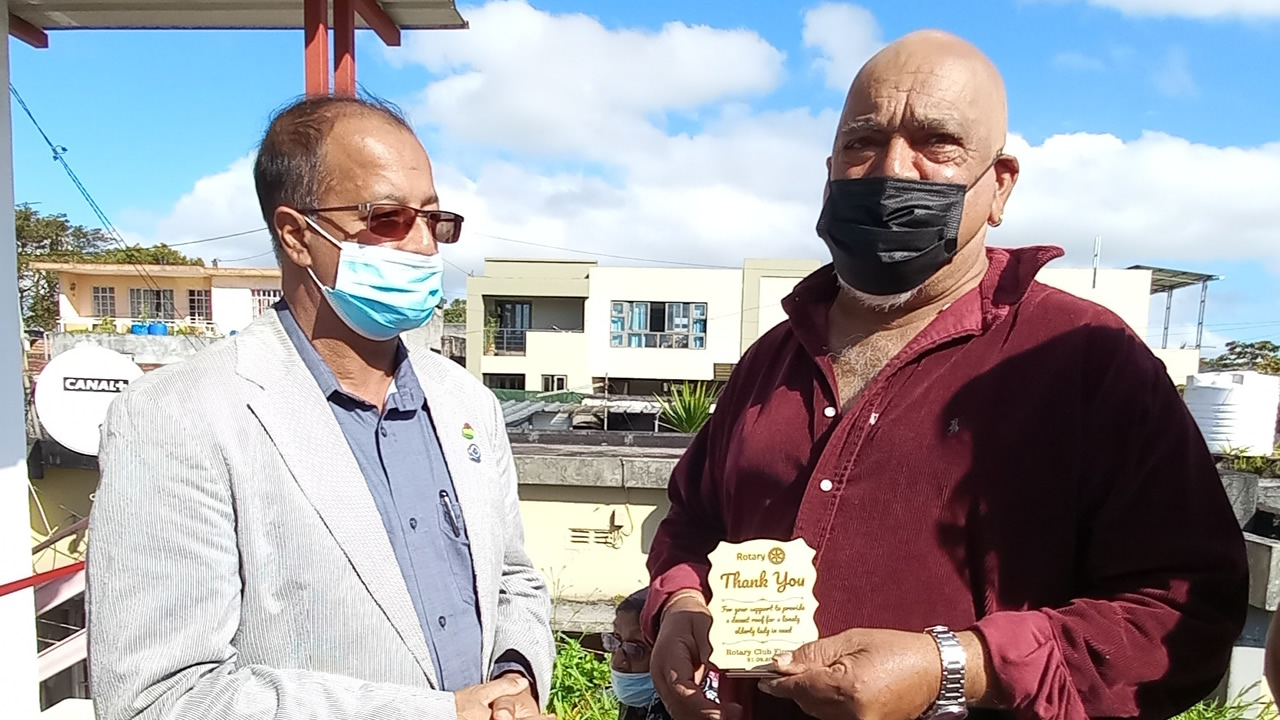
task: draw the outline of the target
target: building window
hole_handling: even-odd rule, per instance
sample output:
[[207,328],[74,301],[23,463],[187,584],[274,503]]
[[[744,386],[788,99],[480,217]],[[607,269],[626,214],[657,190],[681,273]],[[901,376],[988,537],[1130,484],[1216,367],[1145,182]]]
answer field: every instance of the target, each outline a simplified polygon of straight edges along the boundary
[[207,321],[211,320],[211,291],[206,289],[188,289],[188,317],[194,320]]
[[95,286],[91,288],[92,304],[92,310],[93,316],[101,318],[108,317],[114,318],[116,314],[115,287],[110,287]]
[[525,390],[525,376],[521,374],[489,374],[487,373],[483,375],[483,381],[486,386],[492,389],[521,390]]
[[130,306],[130,317],[136,319],[172,320],[177,318],[176,309],[174,303],[174,291],[170,289],[129,288]]
[[611,302],[610,335],[610,347],[700,349],[706,348],[707,316],[707,303],[688,303],[641,301]]
[[281,299],[283,292],[279,289],[254,289],[250,292],[253,304],[253,316],[256,317],[262,314],[271,308],[275,303]]
[[562,375],[542,375],[542,388],[543,392],[558,392],[567,390],[567,377]]

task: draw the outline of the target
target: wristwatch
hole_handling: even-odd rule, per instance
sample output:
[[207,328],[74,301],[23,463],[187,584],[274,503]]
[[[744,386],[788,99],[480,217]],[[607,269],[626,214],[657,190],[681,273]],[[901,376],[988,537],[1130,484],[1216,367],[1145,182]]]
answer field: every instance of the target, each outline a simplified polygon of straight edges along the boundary
[[938,645],[941,661],[942,675],[939,694],[933,705],[922,717],[932,720],[963,720],[968,714],[965,692],[966,653],[955,633],[944,626],[933,626],[924,631],[932,636]]

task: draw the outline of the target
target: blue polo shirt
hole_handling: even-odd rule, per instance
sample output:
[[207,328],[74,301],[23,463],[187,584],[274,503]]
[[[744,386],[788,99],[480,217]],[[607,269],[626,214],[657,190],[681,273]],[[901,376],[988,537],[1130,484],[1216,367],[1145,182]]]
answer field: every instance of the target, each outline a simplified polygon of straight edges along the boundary
[[379,512],[429,648],[441,690],[457,691],[483,682],[482,636],[477,607],[473,566],[465,522],[455,498],[454,487],[425,398],[402,343],[399,347],[396,368],[383,411],[343,390],[331,370],[315,350],[283,301],[275,306],[283,328],[325,397],[361,470]]

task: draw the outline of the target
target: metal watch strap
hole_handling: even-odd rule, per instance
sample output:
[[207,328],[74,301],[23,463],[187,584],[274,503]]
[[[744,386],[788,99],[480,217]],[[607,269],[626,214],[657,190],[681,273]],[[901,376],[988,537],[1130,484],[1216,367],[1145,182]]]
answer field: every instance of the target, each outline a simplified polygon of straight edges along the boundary
[[939,694],[934,705],[927,714],[928,717],[964,718],[967,714],[967,708],[965,690],[967,656],[964,649],[955,633],[945,626],[936,626],[925,629],[936,641],[940,653],[942,674]]

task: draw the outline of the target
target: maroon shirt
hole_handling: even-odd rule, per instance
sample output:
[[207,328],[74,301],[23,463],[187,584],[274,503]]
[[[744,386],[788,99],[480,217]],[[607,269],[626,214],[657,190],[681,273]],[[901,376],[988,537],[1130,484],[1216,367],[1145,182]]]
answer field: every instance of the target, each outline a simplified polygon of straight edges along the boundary
[[[989,251],[990,268],[979,287],[948,307],[892,360],[845,414],[840,408],[827,342],[827,315],[837,290],[830,265],[801,282],[783,304],[790,319],[763,336],[741,359],[710,420],[672,473],[669,513],[657,529],[648,564],[654,579],[644,620],[648,633],[656,632],[656,612],[674,590],[707,587],[708,554],[722,540],[805,538],[817,551],[817,623],[823,637],[857,626],[919,631],[934,624],[977,631],[984,639],[1008,707],[1021,718],[1169,717],[1208,695],[1220,680],[1245,619],[1248,581],[1243,539],[1204,441],[1162,365],[1116,315],[1096,305],[1033,281],[1036,272],[1062,250],[1040,247]],[[804,717],[794,706],[770,717]]]

